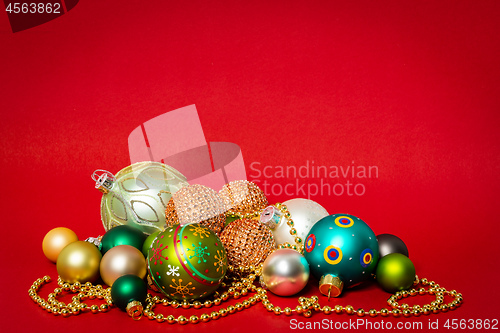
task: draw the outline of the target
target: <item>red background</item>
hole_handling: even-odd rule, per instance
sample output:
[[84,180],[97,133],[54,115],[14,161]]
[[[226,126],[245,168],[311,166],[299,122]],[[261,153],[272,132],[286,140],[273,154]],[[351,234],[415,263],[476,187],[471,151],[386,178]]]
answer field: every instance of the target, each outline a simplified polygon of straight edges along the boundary
[[[465,319],[498,319],[498,191],[500,79],[498,1],[357,1],[346,4],[329,1],[229,1],[177,3],[161,1],[115,1],[81,2],[70,12],[46,24],[14,34],[10,29],[6,14],[0,14],[2,143],[0,149],[3,184],[1,194],[3,221],[1,280],[1,327],[26,331],[87,331],[92,327],[101,331],[173,329],[177,332],[207,330],[250,332],[265,328],[288,331],[290,317],[270,315],[260,305],[204,326],[170,326],[144,320],[136,323],[117,309],[98,315],[86,314],[65,319],[48,314],[33,304],[26,293],[34,280],[44,275],[57,276],[56,267],[45,258],[40,247],[44,234],[54,227],[67,226],[83,238],[103,234],[99,211],[100,195],[89,176],[99,167],[115,172],[129,164],[127,136],[135,127],[161,113],[195,103],[208,141],[232,141],[241,147],[249,176],[251,162],[260,162],[262,166],[299,166],[314,160],[316,165],[376,165],[379,170],[379,178],[363,180],[367,190],[364,196],[318,196],[313,198],[331,213],[344,212],[362,217],[376,233],[393,233],[405,240],[418,274],[464,294],[464,306],[450,313],[412,319],[427,325],[428,320]],[[388,295],[371,283],[362,288],[348,291],[330,303],[366,308],[383,308]],[[350,317],[314,315],[310,320],[330,319],[348,322]],[[296,298],[274,300],[280,305],[296,306]],[[271,202],[289,200],[285,195],[268,197]],[[303,294],[317,293],[315,280]],[[44,296],[55,287],[53,282],[40,291]],[[283,184],[291,180],[271,180]]]

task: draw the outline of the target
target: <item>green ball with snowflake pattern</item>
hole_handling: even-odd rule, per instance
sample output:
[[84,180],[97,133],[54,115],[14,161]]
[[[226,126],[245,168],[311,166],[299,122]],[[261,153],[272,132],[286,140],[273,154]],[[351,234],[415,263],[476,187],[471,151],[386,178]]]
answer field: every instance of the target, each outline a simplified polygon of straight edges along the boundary
[[147,261],[149,274],[157,288],[167,297],[177,300],[193,300],[209,296],[219,287],[226,273],[228,264],[225,250],[222,243],[216,234],[208,228],[198,223],[182,225],[178,224],[168,227],[157,235],[149,249]]

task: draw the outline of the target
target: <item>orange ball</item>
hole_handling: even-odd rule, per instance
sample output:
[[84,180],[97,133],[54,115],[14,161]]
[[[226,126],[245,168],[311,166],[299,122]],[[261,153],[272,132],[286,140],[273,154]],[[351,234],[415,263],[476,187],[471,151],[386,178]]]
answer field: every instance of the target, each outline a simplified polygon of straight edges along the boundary
[[46,234],[43,240],[42,245],[43,252],[46,257],[51,261],[55,263],[60,253],[64,247],[73,242],[78,241],[77,235],[71,230],[67,228],[63,227],[59,227],[51,230]]

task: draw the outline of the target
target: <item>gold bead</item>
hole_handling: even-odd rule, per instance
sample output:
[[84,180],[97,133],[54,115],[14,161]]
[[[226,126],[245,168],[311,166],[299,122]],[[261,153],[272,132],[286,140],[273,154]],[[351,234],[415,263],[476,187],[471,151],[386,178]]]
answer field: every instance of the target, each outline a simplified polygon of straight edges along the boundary
[[92,313],[93,313],[95,314],[99,312],[99,306],[94,304],[95,305],[91,305],[90,309]]
[[221,309],[219,309],[219,314],[223,317],[227,316],[228,314],[227,310],[223,308]]
[[354,310],[354,308],[350,305],[349,305],[345,307],[345,312],[348,314],[353,314]]
[[242,303],[245,308],[249,308],[251,305],[251,304],[248,300],[244,300]]
[[311,311],[307,311],[303,313],[304,317],[308,318],[311,317],[312,313]]
[[202,307],[202,303],[199,301],[194,301],[193,303],[193,307],[196,309],[198,309]]
[[212,311],[214,312],[211,312],[210,316],[212,320],[217,320],[219,317],[220,316],[218,312]]
[[229,295],[228,293],[224,293],[221,295],[221,299],[224,301],[227,301],[229,299]]
[[361,308],[356,311],[356,312],[359,317],[363,317],[365,314],[365,313],[364,309]]
[[231,305],[230,304],[227,308],[228,311],[230,311],[228,312],[232,314],[233,313],[236,311],[235,307]]
[[236,291],[235,293],[234,291],[233,297],[234,299],[238,299],[240,296],[240,292]]
[[199,318],[195,315],[191,315],[193,316],[190,316],[189,321],[190,323],[195,324],[199,322]]
[[422,285],[428,285],[428,279],[426,278],[422,278],[420,281]]
[[279,315],[281,314],[281,310],[280,307],[274,307],[273,311],[275,315]]
[[420,309],[414,309],[413,311],[413,315],[417,317],[421,315],[422,314],[422,310]]
[[285,315],[290,316],[292,313],[292,309],[290,307],[286,307],[284,310]]
[[392,312],[393,317],[399,317],[401,315],[401,311],[398,309],[393,309]]
[[221,299],[219,298],[215,298],[217,299],[214,299],[213,303],[215,306],[219,306],[221,303]]
[[66,309],[62,309],[60,312],[61,315],[66,318],[70,316],[72,314]]
[[208,300],[207,299],[204,303],[204,305],[207,309],[208,308],[212,306],[212,301]]
[[426,292],[425,288],[419,288],[418,292],[420,295],[424,295]]
[[47,275],[46,274],[43,278],[44,281],[46,282],[50,282],[51,281],[51,277]]
[[109,309],[109,305],[107,304],[101,304],[100,307],[99,306],[101,312],[107,312]]
[[244,308],[242,304],[241,303],[237,303],[236,302],[235,307],[237,311],[242,311]]
[[302,306],[298,305],[299,306],[296,306],[295,310],[298,314],[302,314],[304,310]]
[[182,308],[186,309],[190,308],[190,305],[188,301],[186,300],[184,300],[181,305],[182,307]]
[[341,314],[343,311],[343,307],[340,305],[336,305],[334,308],[334,309],[337,314]]
[[332,310],[330,306],[325,306],[324,308],[323,306],[322,312],[327,315],[329,315],[330,314]]
[[163,314],[157,314],[155,318],[158,323],[160,323],[164,322],[165,319]]
[[440,306],[442,312],[447,312],[449,309],[449,305],[447,304],[442,304],[441,307]]
[[410,317],[412,313],[412,311],[408,309],[404,309],[402,312],[404,317]]
[[172,324],[174,324],[176,321],[175,317],[172,315],[168,315],[166,319],[167,323]]
[[204,321],[202,322],[206,322],[210,321],[210,316],[208,314],[204,313],[201,315],[200,316],[200,320]]
[[181,316],[178,317],[177,322],[182,325],[188,324],[189,322],[187,318],[181,315]]
[[376,317],[378,315],[377,310],[373,309],[370,309],[369,312],[370,317]]

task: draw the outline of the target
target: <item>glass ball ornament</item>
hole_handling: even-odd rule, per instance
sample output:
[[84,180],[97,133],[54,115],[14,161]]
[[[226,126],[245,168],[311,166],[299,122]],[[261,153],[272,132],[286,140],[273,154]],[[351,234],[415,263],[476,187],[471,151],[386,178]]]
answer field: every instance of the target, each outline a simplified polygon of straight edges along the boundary
[[133,164],[119,171],[116,175],[104,170],[96,170],[92,177],[96,182],[96,186],[103,194],[101,202],[101,217],[105,230],[109,230],[116,226],[123,225],[131,225],[135,226],[145,233],[150,234],[155,231],[162,231],[165,225],[165,217],[164,213],[166,206],[172,195],[181,188],[188,185],[186,178],[174,168],[158,162],[147,161]]
[[145,258],[147,258],[148,254],[148,252],[154,240],[160,232],[161,231],[156,231],[147,237],[143,244],[142,248],[142,252]]
[[220,236],[220,238],[226,250],[228,258],[229,264],[235,267],[246,267],[252,265],[256,266],[262,263],[271,253],[275,248],[275,243],[271,230],[258,221],[253,219],[239,219],[232,222],[226,226]]
[[398,237],[394,235],[390,234],[381,234],[376,236],[379,244],[379,248],[380,258],[392,253],[399,253],[409,257],[408,249],[405,243]]
[[135,275],[143,279],[146,275],[147,269],[146,260],[141,251],[134,247],[129,245],[119,245],[112,248],[103,255],[100,264],[100,274],[102,279],[106,285],[111,286],[114,284],[115,280],[124,275],[131,274]]
[[273,293],[280,296],[290,296],[298,293],[305,287],[308,281],[310,273],[309,265],[303,255],[294,250],[288,249],[279,249],[270,254],[263,263],[261,281],[262,286],[268,289]]
[[104,255],[107,251],[116,246],[123,245],[129,245],[141,250],[144,242],[148,236],[142,232],[137,228],[133,226],[125,225],[121,225],[111,229],[105,233],[101,240],[101,251]]
[[376,271],[376,279],[379,285],[386,291],[392,293],[399,291],[408,289],[412,286],[415,279],[416,271],[412,261],[405,255],[398,253],[392,253],[386,255],[379,260]]
[[57,259],[56,265],[58,274],[63,281],[70,283],[78,282],[83,283],[89,282],[94,283],[99,277],[99,267],[102,256],[101,253],[96,246],[88,242],[82,241],[77,241],[69,244],[61,251]]
[[167,228],[176,224],[184,225],[192,223],[199,223],[207,227],[219,235],[225,223],[226,219],[225,213],[226,209],[223,201],[216,191],[203,185],[195,184],[183,188],[174,194],[168,203],[165,212]]
[[293,222],[293,226],[297,232],[294,236],[290,234],[290,227],[287,223],[287,219],[283,215],[281,211],[273,206],[268,207],[260,214],[260,221],[269,227],[272,231],[277,245],[286,243],[295,244],[295,237],[300,237],[304,241],[312,226],[321,219],[329,215],[325,208],[312,200],[300,198],[295,198],[283,202],[283,204],[287,209]]
[[63,227],[58,227],[49,231],[45,236],[42,242],[42,249],[45,256],[51,261],[55,263],[60,253],[64,247],[73,242],[78,241],[78,237],[75,232],[67,228]]
[[379,251],[377,239],[370,227],[358,217],[346,214],[335,214],[326,217],[317,222],[311,229],[305,241],[304,248],[304,255],[310,266],[312,275],[320,281],[320,292],[325,295],[336,297],[340,295],[344,287],[348,288],[359,284],[371,277],[379,259]]
[[157,289],[167,297],[177,300],[195,300],[212,294],[220,285],[227,271],[227,256],[223,244],[217,235],[207,227],[198,223],[193,223],[184,225],[176,224],[168,227],[156,237],[148,251],[148,257],[147,262],[149,275]]
[[223,200],[227,209],[234,213],[242,215],[255,212],[261,211],[268,205],[268,201],[264,193],[255,183],[245,180],[235,180],[223,186],[219,193],[220,196]]
[[139,319],[142,315],[143,309],[147,296],[148,291],[147,290],[146,284],[143,279],[135,275],[124,275],[118,278],[117,278],[111,288],[111,297],[114,304],[122,310],[127,312],[133,319]]

